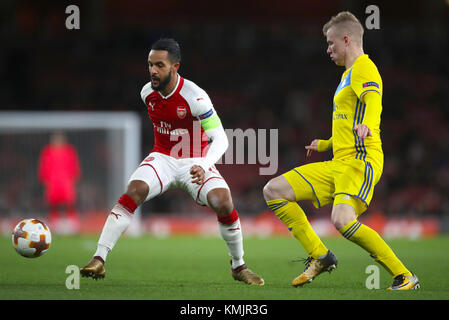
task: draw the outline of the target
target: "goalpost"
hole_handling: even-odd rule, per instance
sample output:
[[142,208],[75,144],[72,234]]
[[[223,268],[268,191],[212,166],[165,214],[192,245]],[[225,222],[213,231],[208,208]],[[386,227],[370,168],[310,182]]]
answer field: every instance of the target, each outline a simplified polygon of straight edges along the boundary
[[[21,112],[8,111],[0,113],[0,216],[47,216],[43,202],[43,189],[37,178],[38,162],[41,149],[49,142],[50,136],[54,131],[59,130],[66,134],[68,142],[76,148],[80,159],[81,171],[81,178],[77,186],[79,211],[100,210],[109,211],[126,188],[127,181],[141,160],[141,120],[137,113],[127,112],[27,111]],[[141,210],[137,210],[133,221],[128,230],[128,234],[135,235],[140,233]]]

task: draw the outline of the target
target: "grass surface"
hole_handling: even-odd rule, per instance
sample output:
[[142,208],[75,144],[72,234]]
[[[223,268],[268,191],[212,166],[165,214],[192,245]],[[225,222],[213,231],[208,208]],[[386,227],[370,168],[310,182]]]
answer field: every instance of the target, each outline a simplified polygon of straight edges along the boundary
[[435,299],[449,299],[449,280],[446,276],[449,269],[449,237],[415,240],[388,240],[390,246],[409,269],[417,274],[421,283],[421,290],[405,292],[389,292],[384,289],[393,283],[390,275],[380,266],[380,290],[368,290],[364,284],[369,275],[365,272],[368,265],[377,265],[364,250],[343,238],[328,238],[323,241],[335,254],[339,260],[338,268],[331,273],[323,273],[311,283],[299,288],[291,287],[290,282],[305,268],[302,263],[291,261],[296,258],[305,257],[305,252],[293,238],[285,237],[265,238],[246,238],[244,243],[246,264],[265,279],[265,286],[248,286],[231,278],[229,261],[224,242],[219,238],[184,237],[156,238],[148,236],[136,238],[122,237],[108,258],[106,265],[106,279],[99,280],[80,278],[80,290],[67,290],[66,285],[66,268],[69,264],[81,267],[87,263],[95,250],[98,237],[77,236],[63,237],[55,236],[49,251],[41,257],[33,259],[22,258],[13,250],[10,237],[0,237],[0,299],[88,299],[101,299],[214,300],[260,300],[355,299],[369,300],[410,299],[426,300]]

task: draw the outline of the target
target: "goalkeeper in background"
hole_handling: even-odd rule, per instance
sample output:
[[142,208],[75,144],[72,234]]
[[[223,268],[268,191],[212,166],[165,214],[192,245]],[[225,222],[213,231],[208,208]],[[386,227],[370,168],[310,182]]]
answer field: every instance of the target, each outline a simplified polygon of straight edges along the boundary
[[376,66],[363,51],[363,27],[359,20],[350,12],[341,12],[324,25],[323,32],[328,44],[327,52],[335,65],[346,67],[333,98],[332,137],[327,140],[315,139],[306,148],[308,157],[315,151],[321,152],[333,150],[333,160],[303,165],[269,181],[263,191],[268,206],[290,230],[295,238],[300,242],[308,254],[304,271],[292,281],[292,286],[299,286],[309,282],[324,271],[330,271],[337,266],[337,258],[322,242],[310,225],[304,212],[296,202],[302,200],[311,200],[315,207],[319,208],[329,203],[333,203],[331,219],[337,230],[347,239],[357,244],[365,250],[393,276],[393,284],[387,289],[394,290],[407,290],[419,288],[419,279],[407,269],[376,231],[361,223],[357,219],[360,214],[367,210],[373,195],[374,187],[380,179],[383,168],[383,154],[379,129],[382,109],[382,80]]
[[[38,172],[38,178],[45,188],[45,200],[49,208],[49,214],[48,218],[50,227],[57,233],[77,233],[80,229],[80,221],[78,213],[76,209],[76,197],[77,199],[76,185],[81,176],[81,168],[78,153],[75,147],[67,141],[65,133],[61,131],[55,131],[50,138],[50,143],[45,146],[42,150],[39,157]],[[61,212],[64,212],[66,220],[61,219]]]

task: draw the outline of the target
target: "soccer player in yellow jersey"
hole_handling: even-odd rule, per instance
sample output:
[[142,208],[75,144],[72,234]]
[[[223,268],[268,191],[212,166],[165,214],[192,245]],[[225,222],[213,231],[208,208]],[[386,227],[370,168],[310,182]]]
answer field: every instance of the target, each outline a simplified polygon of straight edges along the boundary
[[368,208],[373,195],[374,188],[381,176],[383,168],[383,154],[379,127],[381,118],[383,85],[380,75],[375,65],[363,51],[363,27],[357,18],[350,12],[341,12],[324,25],[323,31],[328,43],[327,53],[335,64],[346,68],[333,98],[332,136],[329,140],[315,139],[306,148],[308,157],[314,151],[322,152],[329,150],[333,150],[333,160],[307,164],[296,168],[269,181],[262,192],[269,207],[291,231],[293,235],[301,244],[308,254],[304,271],[292,281],[292,286],[299,286],[310,282],[322,272],[333,270],[337,264],[337,258],[323,243],[314,231],[297,201],[304,200],[311,200],[315,207],[319,208],[329,203],[333,203],[331,218],[333,224],[344,237],[363,248],[393,276],[393,284],[387,289],[396,290],[407,290],[419,288],[419,279],[407,269],[377,232],[357,220],[358,216]]

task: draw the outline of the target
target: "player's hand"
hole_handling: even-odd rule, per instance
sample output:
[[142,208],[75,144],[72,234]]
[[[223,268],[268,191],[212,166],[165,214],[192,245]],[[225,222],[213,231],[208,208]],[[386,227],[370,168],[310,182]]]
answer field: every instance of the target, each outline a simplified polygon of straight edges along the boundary
[[306,157],[310,157],[313,151],[317,151],[318,149],[318,143],[319,139],[315,139],[309,144],[311,145],[305,146],[306,151],[307,149]]
[[193,165],[190,170],[190,174],[192,175],[192,183],[197,183],[197,184],[201,185],[204,183],[205,177],[205,173],[202,167],[197,165]]
[[372,133],[370,129],[364,124],[359,124],[355,126],[353,130],[356,132],[360,140],[364,140],[367,136],[372,136]]

